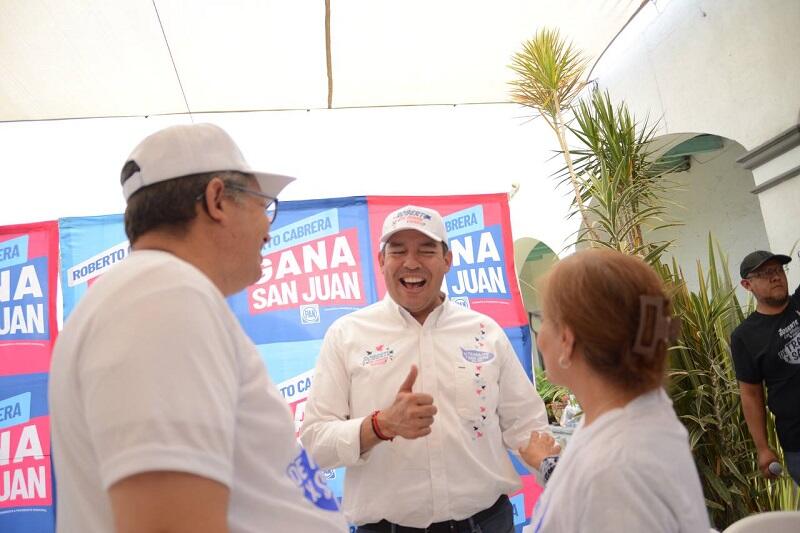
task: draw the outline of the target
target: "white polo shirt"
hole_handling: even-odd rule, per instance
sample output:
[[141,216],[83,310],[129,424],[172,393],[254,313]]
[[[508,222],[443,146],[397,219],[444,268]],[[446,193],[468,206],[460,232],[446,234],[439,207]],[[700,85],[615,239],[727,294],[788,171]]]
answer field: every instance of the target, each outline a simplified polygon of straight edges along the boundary
[[[491,318],[446,300],[428,316],[423,326],[387,295],[384,300],[335,321],[325,336],[306,409],[300,440],[322,467],[346,466],[343,507],[348,520],[359,525],[385,519],[408,527],[424,527],[433,522],[466,518],[492,505],[500,495],[516,491],[522,484],[505,450],[515,450],[527,442],[531,431],[547,428],[545,407],[526,375],[505,333]],[[364,417],[391,405],[412,364],[419,366],[419,374],[412,391],[431,394],[438,409],[430,436],[412,440],[397,437],[391,442],[381,443],[360,457],[360,426]]]

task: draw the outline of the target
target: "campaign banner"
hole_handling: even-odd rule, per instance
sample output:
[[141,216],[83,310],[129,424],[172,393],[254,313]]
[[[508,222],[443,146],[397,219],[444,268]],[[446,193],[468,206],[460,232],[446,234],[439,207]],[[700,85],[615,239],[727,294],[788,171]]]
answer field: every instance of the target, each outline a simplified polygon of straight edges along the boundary
[[[321,339],[332,322],[340,317],[375,301],[375,288],[370,258],[371,250],[365,197],[347,197],[334,199],[282,202],[275,224],[270,231],[270,241],[263,249],[262,276],[257,283],[228,299],[231,306],[245,330],[257,345]],[[317,353],[309,354],[307,361],[312,369]]]
[[50,424],[47,400],[47,373],[0,376],[0,531],[11,533],[49,533],[53,531],[55,522],[53,492],[54,488],[50,441]]
[[66,321],[77,303],[94,281],[130,254],[130,249],[124,229],[123,215],[117,214],[100,216],[63,218],[59,220],[59,229],[61,260],[61,284],[63,299],[63,320]]
[[52,346],[57,333],[56,306],[56,288],[58,261],[58,242],[56,221],[0,227],[0,376],[44,372],[49,369]]
[[54,508],[49,418],[47,399],[47,379],[53,346],[57,333],[56,309],[58,264],[58,227],[55,221],[0,227],[0,531],[11,533],[51,533],[54,529]]
[[[369,196],[368,203],[372,242],[377,243],[380,237],[383,221],[388,214],[397,209],[410,204],[437,210],[443,216],[448,236],[448,245],[452,254],[452,265],[445,277],[442,289],[452,301],[492,317],[504,328],[527,325],[527,319],[518,286],[513,261],[513,242],[510,229],[510,218],[506,193],[505,194],[478,195],[423,197],[391,197]],[[379,299],[385,294],[385,285],[379,275],[376,283]],[[375,256],[373,268],[379,273],[379,267]]]

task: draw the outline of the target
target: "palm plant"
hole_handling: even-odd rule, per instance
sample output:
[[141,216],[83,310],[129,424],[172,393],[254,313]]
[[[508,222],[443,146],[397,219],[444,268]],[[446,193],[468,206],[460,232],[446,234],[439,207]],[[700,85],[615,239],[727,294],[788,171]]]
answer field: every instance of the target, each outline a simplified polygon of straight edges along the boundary
[[[580,53],[560,38],[557,31],[540,30],[515,58],[512,67],[519,76],[512,93],[515,100],[539,111],[556,135],[567,166],[556,176],[570,181],[576,194],[570,216],[581,215],[583,223],[576,240],[595,246],[603,246],[644,257],[672,288],[675,313],[683,319],[680,343],[670,352],[668,388],[677,414],[689,431],[690,444],[701,477],[708,510],[715,526],[721,528],[756,511],[798,509],[799,497],[790,478],[768,481],[758,473],[757,456],[741,411],[738,385],[732,365],[729,344],[730,334],[745,316],[737,299],[723,253],[715,252],[709,235],[707,271],[698,263],[699,291],[689,292],[683,273],[674,259],[669,266],[660,260],[673,241],[647,241],[652,234],[645,231],[675,225],[665,220],[666,204],[663,193],[670,187],[663,175],[673,170],[653,163],[654,128],[637,122],[623,103],[613,106],[608,93],[595,91],[589,98],[572,105],[585,83],[580,80],[585,64]],[[780,453],[771,416],[767,429],[771,445]],[[571,149],[566,144],[566,133],[570,131],[583,146]],[[565,122],[564,116],[574,116],[574,124]]]
[[532,39],[523,44],[523,50],[514,55],[510,67],[519,76],[511,82],[512,87],[511,96],[514,101],[537,111],[556,136],[568,170],[568,175],[574,191],[574,205],[583,218],[584,225],[589,233],[593,235],[593,230],[589,223],[584,208],[579,180],[574,170],[567,145],[567,125],[563,114],[571,108],[573,102],[588,83],[582,79],[589,62],[587,58],[571,44],[562,39],[558,30],[545,28],[539,30]]
[[[698,260],[697,268],[700,285],[697,292],[689,292],[680,268],[674,260],[671,265],[659,264],[655,266],[674,291],[672,299],[675,314],[683,319],[680,343],[671,350],[668,388],[676,411],[689,432],[690,443],[701,478],[708,509],[714,524],[721,529],[750,513],[781,509],[797,509],[798,499],[790,478],[770,481],[762,477],[758,470],[756,450],[747,430],[740,404],[738,384],[730,355],[729,341],[731,332],[744,318],[744,312],[737,299],[724,255],[719,248],[715,254],[712,238],[708,236],[708,267],[705,271]],[[777,450],[777,437],[774,430],[774,422],[769,423],[770,444]]]
[[560,413],[554,410],[554,404],[561,402],[570,394],[569,388],[551,383],[547,378],[545,371],[537,367],[534,368],[535,376],[535,383],[538,394],[545,404],[548,417],[551,423],[557,423],[559,419]]
[[584,147],[570,150],[575,172],[578,177],[582,203],[587,205],[590,223],[600,230],[592,233],[586,225],[578,231],[577,241],[612,248],[628,254],[641,256],[651,264],[658,262],[662,253],[671,245],[672,241],[645,241],[644,227],[652,231],[676,225],[665,220],[666,205],[664,194],[672,186],[663,176],[674,169],[657,163],[653,153],[655,126],[649,127],[646,120],[639,123],[623,102],[613,106],[608,92],[594,91],[590,98],[580,101],[574,109],[575,125],[568,128]]

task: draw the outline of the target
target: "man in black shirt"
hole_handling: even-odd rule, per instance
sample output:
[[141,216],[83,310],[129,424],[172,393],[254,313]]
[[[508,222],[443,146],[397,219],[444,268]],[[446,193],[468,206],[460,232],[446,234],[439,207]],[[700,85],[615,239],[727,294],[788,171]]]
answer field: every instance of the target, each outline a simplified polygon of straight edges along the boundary
[[769,465],[777,460],[776,454],[769,446],[766,434],[765,399],[763,385],[767,388],[769,409],[775,416],[778,438],[784,451],[787,469],[796,483],[800,484],[800,286],[790,297],[785,269],[790,257],[763,251],[755,251],[745,257],[740,266],[741,285],[756,298],[756,309],[731,334],[731,348],[746,422],[757,449],[759,466],[764,475],[769,478],[775,477],[775,473],[770,471]]

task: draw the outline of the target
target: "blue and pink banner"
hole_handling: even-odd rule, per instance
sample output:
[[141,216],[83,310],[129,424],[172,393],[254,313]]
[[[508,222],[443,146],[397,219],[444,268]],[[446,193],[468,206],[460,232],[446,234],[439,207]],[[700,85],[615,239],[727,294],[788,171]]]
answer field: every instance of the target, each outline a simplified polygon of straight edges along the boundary
[[[531,376],[531,339],[515,273],[507,198],[506,194],[438,197],[358,197],[282,202],[269,244],[262,249],[262,277],[256,284],[229,298],[229,304],[258,348],[272,378],[292,410],[297,429],[302,423],[306,399],[313,384],[313,372],[323,336],[333,320],[380,300],[386,292],[377,259],[382,222],[388,213],[409,203],[434,208],[444,216],[454,260],[442,288],[454,302],[491,316],[503,327],[527,372]],[[53,532],[53,507],[47,399],[47,372],[56,331],[55,304],[57,241],[60,237],[61,266],[60,274],[65,322],[91,284],[130,253],[121,215],[64,218],[57,223],[0,228],[0,530],[14,532]],[[520,463],[514,461],[523,479],[524,489],[512,497],[518,529],[525,523],[541,490]],[[341,497],[344,471],[340,469],[326,472],[329,486]],[[3,514],[7,508],[16,512]]]
[[47,394],[48,374],[53,344],[57,335],[56,298],[58,263],[58,231],[55,221],[34,224],[0,227],[0,531],[12,533],[48,533],[54,530],[54,485],[52,471],[49,416]]
[[124,229],[123,215],[119,214],[100,216],[65,218],[59,220],[59,229],[61,260],[61,286],[63,298],[63,318],[65,322],[77,303],[94,281],[129,254],[129,245]]

